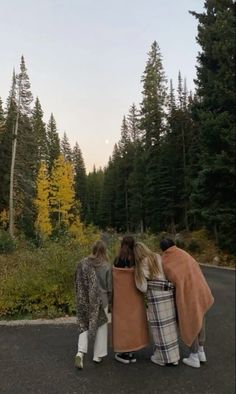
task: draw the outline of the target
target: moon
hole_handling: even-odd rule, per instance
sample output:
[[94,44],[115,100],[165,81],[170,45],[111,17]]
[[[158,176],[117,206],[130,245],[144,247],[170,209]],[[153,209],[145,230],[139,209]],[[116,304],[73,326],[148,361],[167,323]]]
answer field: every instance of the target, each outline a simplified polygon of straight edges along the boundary
[[105,141],[105,144],[109,144],[109,140],[107,138]]

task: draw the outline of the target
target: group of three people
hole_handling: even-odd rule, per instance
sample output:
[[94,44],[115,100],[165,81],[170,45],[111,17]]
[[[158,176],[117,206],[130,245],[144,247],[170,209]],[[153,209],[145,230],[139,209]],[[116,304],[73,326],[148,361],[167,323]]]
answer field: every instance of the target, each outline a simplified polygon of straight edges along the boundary
[[112,310],[112,343],[115,354],[115,359],[125,364],[136,362],[134,352],[148,346],[150,342],[149,335],[149,325],[155,347],[150,361],[158,365],[178,365],[180,357],[178,335],[190,349],[189,357],[182,359],[184,363],[192,367],[200,368],[200,362],[206,362],[206,355],[203,347],[205,339],[205,314],[212,305],[214,300],[208,285],[197,262],[185,251],[177,247],[171,239],[163,239],[160,244],[162,256],[151,251],[145,244],[138,242],[131,236],[127,235],[122,239],[120,249],[112,267],[108,260],[105,243],[100,240],[93,245],[92,254],[84,259],[78,264],[76,272],[76,288],[77,314],[79,330],[78,349],[75,359],[75,366],[82,369],[84,357],[88,350],[88,341],[89,335],[94,342],[93,361],[99,364],[107,354],[108,332],[108,309]]

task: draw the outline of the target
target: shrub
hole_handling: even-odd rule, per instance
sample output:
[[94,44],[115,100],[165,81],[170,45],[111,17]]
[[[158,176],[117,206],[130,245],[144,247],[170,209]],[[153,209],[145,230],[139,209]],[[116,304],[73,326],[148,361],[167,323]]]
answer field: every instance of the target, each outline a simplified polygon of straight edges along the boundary
[[4,230],[0,230],[0,254],[6,254],[11,253],[15,250],[16,244],[15,242],[7,231]]
[[[83,248],[79,247],[71,247],[71,244],[61,244],[53,242],[49,242],[45,247],[34,250],[22,250],[17,252],[10,258],[1,260],[0,275],[0,317],[9,317],[29,315],[36,317],[51,317],[75,313],[75,305],[74,276],[77,263],[85,254]],[[10,265],[12,259],[13,266]]]

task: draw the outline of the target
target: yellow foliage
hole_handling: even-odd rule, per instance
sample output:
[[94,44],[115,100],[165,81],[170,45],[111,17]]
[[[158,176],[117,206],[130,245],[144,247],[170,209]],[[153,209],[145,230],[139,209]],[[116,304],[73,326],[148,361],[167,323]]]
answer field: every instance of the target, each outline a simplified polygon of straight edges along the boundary
[[74,190],[74,174],[72,165],[70,162],[66,162],[63,155],[60,155],[59,158],[54,161],[54,165],[52,170],[50,186],[50,200],[51,208],[52,212],[58,213],[58,220],[59,224],[62,223],[68,226],[69,224],[69,219],[73,219],[73,214],[70,212],[74,204],[75,191]]
[[5,230],[7,228],[9,221],[9,213],[5,208],[0,214],[0,220],[1,228],[2,226]]
[[100,233],[91,225],[90,225],[86,227],[80,220],[79,216],[76,216],[74,220],[69,229],[69,233],[73,236],[80,246],[85,247],[91,247],[91,246],[94,242],[100,238]]
[[81,245],[86,245],[87,243],[87,239],[85,235],[84,229],[84,225],[80,220],[79,216],[76,216],[74,220],[69,228],[69,232],[76,240]]
[[46,166],[43,161],[40,166],[36,184],[37,190],[37,196],[34,202],[37,210],[37,218],[35,223],[35,227],[40,236],[44,238],[50,235],[52,231],[52,227],[49,216],[49,182],[47,170]]

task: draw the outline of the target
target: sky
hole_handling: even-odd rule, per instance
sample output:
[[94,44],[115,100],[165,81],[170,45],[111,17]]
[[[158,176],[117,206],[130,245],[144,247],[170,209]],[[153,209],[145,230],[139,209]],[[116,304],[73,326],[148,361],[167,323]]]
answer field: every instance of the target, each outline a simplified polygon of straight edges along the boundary
[[0,0],[0,33],[1,39],[0,50],[0,96],[5,103],[10,89],[13,67],[18,73],[21,55],[24,55],[34,97],[38,96],[44,112],[44,119],[46,123],[53,112],[61,138],[65,131],[73,148],[76,141],[81,148],[87,171],[91,171],[94,165],[98,168],[106,165],[116,143],[120,137],[120,129],[123,116],[128,113],[130,107],[134,102],[138,107],[142,99],[142,88],[141,79],[147,60],[147,55],[154,40],[158,42],[163,58],[163,64],[167,79],[172,78],[176,87],[179,69],[187,80],[188,90],[194,90],[196,58],[199,48],[196,42],[197,21],[187,10],[202,12],[205,0],[49,0]]

